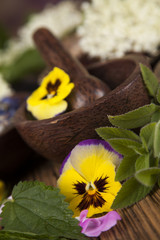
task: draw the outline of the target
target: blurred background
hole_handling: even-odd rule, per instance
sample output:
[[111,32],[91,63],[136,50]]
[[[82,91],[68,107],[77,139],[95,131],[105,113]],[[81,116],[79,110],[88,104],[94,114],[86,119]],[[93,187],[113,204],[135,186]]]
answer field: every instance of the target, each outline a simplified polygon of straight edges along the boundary
[[26,23],[27,20],[29,15],[33,13],[35,13],[41,11],[48,3],[52,3],[56,4],[56,3],[61,1],[59,0],[40,0],[36,1],[30,0],[16,0],[12,1],[8,0],[1,0],[0,15],[0,23],[7,31],[10,36],[15,36],[18,29],[22,24]]

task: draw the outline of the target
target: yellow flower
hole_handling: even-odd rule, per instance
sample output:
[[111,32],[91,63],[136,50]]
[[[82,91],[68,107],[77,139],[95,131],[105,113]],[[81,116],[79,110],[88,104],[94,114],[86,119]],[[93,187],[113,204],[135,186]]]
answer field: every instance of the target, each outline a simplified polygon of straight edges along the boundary
[[96,214],[112,211],[111,206],[115,197],[120,189],[121,188],[121,184],[115,180],[115,170],[116,166],[120,161],[122,157],[121,155],[114,151],[108,143],[102,140],[97,140],[91,139],[83,141],[76,146],[68,156],[65,160],[61,171],[61,175],[58,181],[58,186],[62,194],[66,196],[66,201],[70,203],[69,207],[74,213],[74,217],[79,216],[81,211],[87,209],[88,211],[88,218]]
[[27,110],[31,112],[34,117],[39,120],[50,118],[55,116],[63,112],[67,109],[68,104],[67,103],[64,99],[69,95],[74,86],[74,84],[70,82],[70,77],[63,70],[56,67],[42,80],[41,86],[38,89],[33,92],[31,96],[27,99]]
[[0,203],[2,201],[5,195],[5,186],[4,182],[0,180]]

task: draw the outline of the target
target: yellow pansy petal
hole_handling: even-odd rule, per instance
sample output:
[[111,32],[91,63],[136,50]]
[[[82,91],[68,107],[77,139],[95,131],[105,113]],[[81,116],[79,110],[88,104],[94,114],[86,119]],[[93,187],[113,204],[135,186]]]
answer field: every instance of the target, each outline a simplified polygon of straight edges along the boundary
[[109,193],[102,193],[101,195],[105,201],[105,203],[102,207],[98,207],[96,208],[93,206],[91,206],[89,207],[87,217],[92,217],[93,215],[102,213],[111,211],[111,209],[112,211],[111,206],[115,198],[116,197]]
[[50,104],[54,104],[66,98],[70,93],[74,87],[74,84],[72,83],[69,84],[64,87],[66,88],[64,88],[60,86],[57,92],[57,95],[52,98],[48,99],[49,103]]
[[32,106],[37,106],[35,105],[39,104],[40,100],[46,95],[47,95],[47,93],[46,89],[45,89],[41,87],[39,87],[39,88],[35,90],[27,100],[27,104],[31,105]]
[[107,183],[108,191],[105,191],[110,193],[115,196],[116,196],[119,191],[120,190],[122,186],[120,182],[116,181],[114,181],[114,180],[110,178],[106,179],[108,180],[108,185]]
[[67,84],[69,83],[70,79],[69,75],[64,71],[62,69],[55,67],[54,69],[54,73],[57,77],[57,78],[61,80],[62,78],[63,80],[62,84],[66,85]]
[[78,207],[77,207],[82,200],[82,196],[78,195],[77,196],[73,198],[70,202],[69,208],[74,212],[73,218],[74,217],[78,217],[80,215],[80,211]]
[[28,102],[27,106],[27,110],[31,112],[34,117],[39,120],[41,120],[51,118],[63,112],[67,109],[67,103],[66,101],[62,101],[54,105],[52,105],[48,104],[47,98],[46,100],[40,101],[38,105],[34,106],[30,105],[28,100],[27,104]]
[[57,186],[59,187],[62,194],[66,196],[66,201],[70,201],[77,196],[77,191],[74,184],[78,183],[86,183],[86,181],[75,171],[73,167],[63,172],[63,173],[60,177],[57,182]]
[[61,84],[66,85],[69,83],[70,79],[68,75],[68,74],[65,73],[62,69],[55,67],[47,76],[43,78],[41,85],[45,89],[50,81],[53,85],[55,83],[58,78],[61,82]]
[[[101,194],[101,195],[105,201],[104,205],[101,207],[94,207],[92,204],[88,209],[87,207],[88,212],[87,217],[92,217],[93,215],[102,213],[112,211],[111,206],[115,198],[112,194],[108,193],[105,193]],[[74,212],[74,217],[75,217],[79,216],[81,211],[80,210],[78,207],[78,206],[81,202],[82,200],[82,196],[78,195],[77,196],[73,198],[70,202],[69,208]]]
[[97,166],[97,168],[94,174],[94,178],[91,180],[94,181],[96,179],[108,177],[108,178],[112,179],[112,181],[114,180],[115,176],[115,166],[113,165],[114,164],[108,161],[104,162],[103,162]]
[[106,166],[105,168],[108,166],[105,164],[109,164],[112,166],[115,159],[118,158],[118,155],[113,152],[107,151],[101,144],[97,145],[92,145],[94,144],[90,145],[85,145],[87,146],[81,145],[83,146],[78,145],[73,149],[71,154],[70,159],[72,165],[76,170],[81,175],[88,181],[92,181],[97,177],[101,175],[104,171],[103,172],[103,167]]

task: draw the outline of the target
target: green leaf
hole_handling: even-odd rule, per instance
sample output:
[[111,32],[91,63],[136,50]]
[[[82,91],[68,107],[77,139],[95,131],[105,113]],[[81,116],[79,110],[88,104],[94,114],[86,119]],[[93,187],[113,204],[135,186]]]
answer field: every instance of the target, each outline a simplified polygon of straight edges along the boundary
[[113,203],[111,208],[115,209],[128,207],[144,198],[152,189],[152,187],[147,187],[141,184],[133,177],[132,178],[125,182],[122,186],[122,187],[118,193]]
[[155,122],[153,123],[147,124],[147,125],[142,128],[141,127],[140,133],[140,137],[142,141],[143,145],[147,152],[148,151],[149,153],[149,150],[153,149],[154,134],[155,132],[156,123]]
[[29,233],[41,235],[48,235],[52,237],[63,237],[71,239],[86,239],[86,237],[81,233],[81,229],[78,225],[78,221],[72,217],[73,213],[68,207],[68,203],[64,202],[65,197],[59,193],[59,189],[49,187],[42,183],[36,182],[21,182],[16,186],[15,186],[12,193],[13,201],[6,203],[1,215],[2,219],[2,225],[5,231],[17,231],[23,233]]
[[160,121],[156,124],[155,129],[154,140],[154,144],[153,142],[154,145],[154,156],[160,158]]
[[117,138],[124,138],[133,140],[140,141],[140,139],[138,135],[133,132],[129,130],[123,129],[112,127],[103,127],[96,129],[96,131],[100,137],[107,141],[108,139]]
[[139,156],[139,157],[136,161],[135,167],[137,172],[138,171],[141,169],[144,169],[149,168],[149,158],[150,160],[149,156],[150,158],[149,154],[144,154],[146,155]]
[[146,154],[146,151],[144,147],[142,145],[141,148],[135,148],[135,153],[139,154],[137,155],[142,155]]
[[159,104],[160,102],[160,86],[159,84],[156,96],[156,98]]
[[151,121],[151,118],[154,113],[158,110],[160,109],[160,107],[152,103],[150,105],[146,105],[137,109],[134,110],[121,115],[113,116],[108,116],[109,120],[112,124],[112,125],[116,125],[115,126],[127,129],[137,128],[145,125]]
[[158,179],[159,174],[160,176],[160,168],[154,167],[151,168],[139,170],[140,171],[136,172],[135,176],[138,181],[146,186],[153,186],[156,182]]
[[0,239],[3,240],[29,240],[29,239],[32,240],[67,240],[67,238],[63,238],[63,239],[58,237],[54,237],[42,235],[33,234],[29,233],[23,233],[12,231],[6,231],[2,230],[1,232],[0,230]]
[[115,180],[117,181],[121,181],[127,178],[132,176],[135,172],[135,163],[138,157],[139,156],[135,154],[133,155],[127,156],[123,158],[117,171],[116,174]]
[[16,58],[14,62],[8,65],[0,66],[0,71],[3,75],[4,79],[10,83],[16,82],[17,81],[21,78],[27,75],[32,73],[41,71],[45,66],[44,62],[41,57],[37,50],[33,49],[30,49],[26,51],[18,57]]
[[160,110],[159,110],[154,113],[153,114],[151,118],[151,122],[158,122],[160,119]]
[[123,155],[129,156],[134,154],[136,153],[136,149],[137,149],[141,148],[142,144],[138,142],[133,140],[127,139],[123,139],[115,138],[113,139],[109,139],[108,141],[114,149],[118,152]]
[[144,82],[147,88],[150,95],[151,96],[156,98],[156,95],[159,83],[157,77],[155,75],[149,68],[142,64],[140,64],[140,66]]

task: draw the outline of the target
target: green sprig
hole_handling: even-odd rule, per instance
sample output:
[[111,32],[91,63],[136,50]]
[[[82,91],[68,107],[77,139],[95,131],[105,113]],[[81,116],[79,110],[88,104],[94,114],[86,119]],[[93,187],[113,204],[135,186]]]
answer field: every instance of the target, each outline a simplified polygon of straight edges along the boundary
[[[120,164],[115,177],[116,181],[126,180],[114,201],[112,207],[114,209],[126,207],[131,205],[145,197],[152,189],[156,183],[160,184],[160,170],[159,166],[160,154],[160,88],[158,80],[151,70],[144,65],[140,64],[140,66],[144,82],[149,94],[152,98],[152,103],[139,108],[124,114],[116,116],[108,116],[110,121],[115,127],[107,127],[99,128],[96,130],[100,137],[109,142],[114,149],[118,152],[122,154],[124,157]],[[135,134],[135,133],[127,129],[139,128],[137,127],[141,127],[139,135]]]

